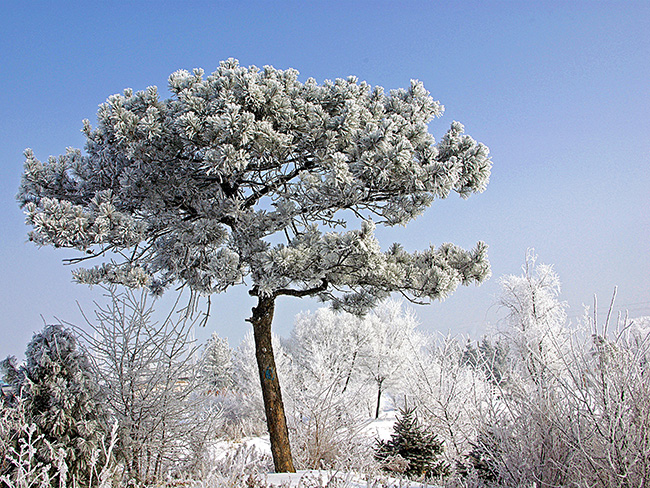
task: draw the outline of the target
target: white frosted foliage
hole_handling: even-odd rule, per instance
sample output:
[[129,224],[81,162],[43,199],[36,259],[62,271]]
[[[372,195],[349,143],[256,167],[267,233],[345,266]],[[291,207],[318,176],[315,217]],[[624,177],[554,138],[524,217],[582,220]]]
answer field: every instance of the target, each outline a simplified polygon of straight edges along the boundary
[[560,288],[561,284],[558,276],[550,265],[536,264],[536,257],[531,249],[527,256],[522,276],[508,275],[501,278],[500,283],[502,291],[499,302],[508,312],[506,319],[507,326],[503,331],[511,350],[523,363],[525,373],[540,377],[562,368],[564,362],[562,357],[569,351],[568,330],[566,326],[566,303],[559,301]]
[[[146,286],[158,293],[175,283],[186,285],[195,292],[208,295],[247,282],[257,296],[312,295],[359,314],[396,290],[417,301],[444,298],[460,284],[479,283],[490,273],[483,242],[470,252],[449,244],[410,254],[397,245],[383,253],[374,235],[374,225],[404,225],[424,211],[435,200],[456,192],[462,197],[485,190],[491,166],[487,147],[471,139],[457,121],[437,144],[426,125],[444,111],[418,80],[405,89],[385,91],[351,77],[318,83],[312,78],[299,82],[297,71],[241,66],[231,58],[208,76],[201,70],[175,72],[169,77],[170,99],[161,99],[155,87],[113,95],[98,109],[96,128],[84,120],[85,152],[69,148],[65,154],[42,163],[27,149],[24,173],[18,199],[33,230],[29,238],[39,245],[75,248],[83,253],[76,262],[102,258],[105,264],[75,271],[75,279],[84,283],[120,283],[135,287]],[[359,230],[340,230],[349,225]]]

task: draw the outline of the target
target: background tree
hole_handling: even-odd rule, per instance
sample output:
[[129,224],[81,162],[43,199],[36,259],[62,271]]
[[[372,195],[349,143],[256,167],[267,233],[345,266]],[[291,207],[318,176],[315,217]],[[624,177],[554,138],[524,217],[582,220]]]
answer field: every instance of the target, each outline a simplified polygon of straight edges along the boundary
[[208,391],[214,394],[230,389],[234,386],[233,377],[234,372],[233,367],[233,352],[229,345],[227,338],[222,338],[215,331],[208,341],[202,354],[202,368],[203,382]]
[[331,383],[331,387],[342,397],[352,392],[355,399],[354,405],[365,410],[364,401],[366,397],[367,383],[363,377],[362,364],[366,355],[371,333],[367,316],[362,318],[348,313],[338,313],[328,308],[320,308],[313,313],[302,313],[296,316],[294,326],[286,346],[291,355],[296,387],[308,389],[313,384]]
[[369,335],[362,359],[362,370],[370,381],[374,383],[376,394],[374,413],[375,418],[379,417],[382,396],[388,388],[398,382],[406,371],[409,362],[404,359],[415,354],[423,344],[423,338],[415,331],[417,321],[412,311],[404,311],[400,302],[390,300],[382,303],[367,317]]
[[558,276],[550,265],[536,264],[536,255],[529,249],[521,276],[509,275],[500,278],[501,294],[498,303],[508,311],[503,332],[504,339],[512,355],[517,355],[525,373],[530,375],[538,384],[547,381],[554,371],[564,366],[563,356],[568,352],[568,332],[566,326],[566,303],[559,300],[561,284]]
[[364,319],[348,313],[337,313],[328,308],[320,308],[313,313],[302,313],[297,316],[289,339],[284,343],[291,359],[290,380],[283,391],[287,400],[288,418],[292,444],[296,453],[296,460],[300,468],[328,468],[333,469],[356,466],[367,458],[359,447],[367,439],[360,433],[367,425],[369,412],[375,397],[372,387],[361,368],[370,333],[368,315]]
[[143,483],[152,483],[177,470],[197,467],[206,440],[216,420],[216,413],[210,410],[205,398],[199,394],[203,388],[201,365],[196,359],[197,348],[193,336],[193,323],[185,314],[178,320],[174,318],[174,309],[161,322],[154,319],[154,304],[144,292],[138,293],[128,290],[119,294],[112,286],[108,291],[109,304],[95,308],[94,317],[87,317],[87,328],[91,333],[77,327],[94,359],[96,375],[106,393],[105,400],[112,417],[119,422],[117,453],[120,461],[124,463],[130,479]]
[[484,335],[481,340],[474,343],[468,340],[463,351],[462,361],[463,365],[468,365],[484,372],[489,380],[496,386],[500,383],[507,368],[508,356],[509,351],[506,340],[498,337],[494,339],[487,335]]
[[[206,78],[202,70],[177,71],[168,78],[172,97],[161,101],[155,86],[136,93],[128,89],[100,106],[95,130],[85,120],[86,154],[70,149],[66,154],[42,164],[29,149],[18,199],[34,229],[29,237],[39,245],[75,248],[83,254],[72,262],[111,255],[103,265],[75,272],[76,280],[86,283],[119,283],[131,286],[147,286],[159,293],[176,281],[205,296],[225,291],[249,277],[250,292],[258,301],[251,314],[258,366],[276,471],[293,471],[284,411],[271,342],[271,325],[277,296],[315,296],[358,314],[395,291],[415,300],[439,299],[449,294],[460,284],[479,283],[490,273],[483,242],[470,252],[449,244],[410,254],[397,244],[383,253],[374,235],[372,218],[385,225],[406,225],[434,201],[454,191],[464,197],[485,189],[491,168],[487,147],[463,134],[463,126],[455,121],[437,145],[426,124],[444,111],[417,80],[408,88],[385,92],[353,77],[318,84],[311,78],[302,84],[295,70],[244,68],[231,58]],[[360,229],[336,233],[348,220],[361,222]]]

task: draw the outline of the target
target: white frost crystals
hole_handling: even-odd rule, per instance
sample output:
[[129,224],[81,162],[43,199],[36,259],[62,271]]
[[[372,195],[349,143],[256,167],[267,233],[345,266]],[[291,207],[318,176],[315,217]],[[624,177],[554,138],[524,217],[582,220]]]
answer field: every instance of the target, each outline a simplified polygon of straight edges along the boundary
[[[455,121],[437,145],[426,124],[443,113],[443,106],[429,95],[421,82],[413,81],[408,89],[385,91],[351,77],[318,84],[313,78],[300,83],[297,71],[242,66],[230,58],[208,77],[202,70],[174,72],[168,80],[172,98],[161,99],[155,87],[111,96],[98,110],[96,129],[84,120],[85,153],[70,148],[65,154],[42,163],[28,150],[18,199],[33,230],[29,236],[36,244],[75,248],[84,253],[77,261],[103,257],[111,264],[74,272],[77,280],[89,283],[122,283],[131,286],[148,286],[159,292],[177,282],[205,295],[224,291],[250,277],[252,290],[257,296],[317,295],[351,311],[363,311],[394,291],[420,301],[443,298],[459,284],[480,283],[490,273],[484,243],[469,252],[449,244],[410,254],[396,246],[382,253],[373,231],[374,225],[404,225],[424,211],[437,198],[446,198],[453,190],[463,198],[486,189],[491,166],[487,147],[464,134],[463,125]],[[349,223],[361,230],[339,231]]]

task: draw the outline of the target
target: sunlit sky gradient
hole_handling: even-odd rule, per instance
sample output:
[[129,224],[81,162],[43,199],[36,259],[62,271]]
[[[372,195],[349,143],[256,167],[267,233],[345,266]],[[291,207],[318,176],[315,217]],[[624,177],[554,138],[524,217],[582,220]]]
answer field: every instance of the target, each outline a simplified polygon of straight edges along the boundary
[[[301,81],[311,76],[321,81],[351,75],[388,89],[408,86],[410,78],[417,78],[446,108],[445,116],[430,125],[438,140],[454,119],[463,122],[468,133],[490,147],[494,165],[488,191],[464,201],[455,196],[435,204],[409,227],[377,231],[383,248],[399,240],[409,251],[448,241],[470,248],[479,240],[487,241],[494,276],[481,287],[461,288],[447,301],[415,309],[425,330],[479,335],[501,315],[494,303],[500,275],[519,273],[528,247],[534,247],[541,262],[555,265],[564,285],[562,298],[570,304],[569,315],[575,321],[597,293],[603,311],[618,284],[618,309],[629,309],[631,316],[650,315],[650,1],[495,2],[283,1],[232,2],[190,1],[4,2],[0,19],[0,272],[0,356],[21,355],[33,333],[56,318],[81,323],[77,302],[90,314],[93,300],[101,300],[101,289],[72,284],[69,268],[60,261],[71,254],[28,244],[23,216],[15,201],[26,146],[32,148],[39,159],[64,153],[67,146],[83,147],[82,119],[95,120],[96,107],[113,93],[155,85],[167,96],[167,76],[175,70],[201,67],[211,73],[222,59],[235,56],[242,64],[299,69]],[[242,286],[214,299],[211,322],[196,335],[203,340],[213,329],[236,345],[251,325],[244,322],[253,303]],[[297,311],[319,307],[316,302],[291,298],[279,300],[274,331],[287,335]]]

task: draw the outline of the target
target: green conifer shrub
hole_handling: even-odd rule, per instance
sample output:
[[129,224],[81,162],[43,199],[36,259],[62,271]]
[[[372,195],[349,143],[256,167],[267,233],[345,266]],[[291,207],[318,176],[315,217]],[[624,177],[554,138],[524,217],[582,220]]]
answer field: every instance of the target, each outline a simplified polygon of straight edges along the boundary
[[400,458],[408,462],[403,472],[407,477],[415,479],[428,479],[446,477],[449,473],[449,466],[444,460],[440,459],[444,449],[443,444],[433,432],[429,432],[419,424],[414,408],[406,407],[401,409],[394,425],[394,432],[388,441],[378,440],[375,457],[384,467],[388,471],[396,471],[394,460]]
[[[37,456],[44,465],[51,465],[54,470],[56,463],[52,454],[64,452],[68,483],[72,482],[79,486],[86,486],[91,476],[93,453],[99,449],[100,441],[105,432],[105,413],[100,400],[100,390],[87,356],[78,346],[76,338],[71,331],[58,324],[45,326],[43,331],[35,335],[27,347],[25,363],[14,377],[18,394],[22,397],[27,421],[34,424],[37,429],[36,433],[42,440],[39,445]],[[58,481],[65,484],[65,480]]]

